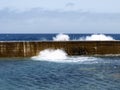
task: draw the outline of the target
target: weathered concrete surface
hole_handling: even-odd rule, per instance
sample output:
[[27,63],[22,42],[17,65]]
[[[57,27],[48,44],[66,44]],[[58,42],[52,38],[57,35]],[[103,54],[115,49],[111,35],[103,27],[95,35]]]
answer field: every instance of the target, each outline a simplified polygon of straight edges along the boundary
[[102,55],[107,54],[120,54],[120,41],[36,41],[32,42],[26,41],[21,42],[17,41],[13,42],[2,42],[1,40],[0,45],[0,57],[29,57],[37,55],[41,50],[48,49],[61,49],[65,50],[68,54],[69,55],[93,55],[98,54]]

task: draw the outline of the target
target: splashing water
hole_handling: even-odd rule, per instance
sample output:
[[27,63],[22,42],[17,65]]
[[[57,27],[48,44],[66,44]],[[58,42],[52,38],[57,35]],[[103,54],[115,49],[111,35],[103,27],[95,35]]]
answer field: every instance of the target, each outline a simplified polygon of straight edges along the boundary
[[52,50],[54,49],[46,49],[42,51],[41,51],[38,56],[31,57],[34,59],[39,60],[41,59],[44,60],[51,60],[52,61],[66,59],[67,57],[67,53],[64,51],[60,49]]
[[54,50],[52,49],[46,49],[42,51],[39,53],[39,55],[32,57],[33,60],[44,61],[57,62],[63,63],[66,62],[80,62],[93,61],[97,59],[95,57],[91,57],[79,56],[68,56],[66,52],[64,50],[58,49]]
[[[87,41],[106,41],[115,40],[113,37],[105,35],[106,34],[92,34],[91,36],[81,37],[79,38],[81,39],[75,40],[71,40],[74,41],[82,41],[80,40],[84,41],[82,40]],[[53,37],[53,41],[70,41],[70,39],[69,35],[65,34],[59,34],[57,35],[55,36],[57,37]]]
[[98,41],[96,40],[101,41],[105,41],[116,40],[110,36],[107,36],[103,34],[94,34],[90,36],[86,36],[84,39],[83,37],[79,39],[81,40],[94,41]]
[[53,37],[53,41],[69,41],[70,39],[70,37],[68,35],[64,34],[60,34],[56,35],[56,37]]

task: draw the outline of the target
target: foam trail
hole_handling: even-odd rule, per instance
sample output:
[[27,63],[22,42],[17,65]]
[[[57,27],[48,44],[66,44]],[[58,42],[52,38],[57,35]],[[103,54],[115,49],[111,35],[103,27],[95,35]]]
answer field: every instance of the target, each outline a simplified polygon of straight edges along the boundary
[[93,41],[107,41],[116,40],[110,36],[109,36],[102,34],[94,34],[90,36],[86,36],[85,38],[83,37],[80,38],[80,40]]
[[70,39],[70,37],[66,34],[59,34],[57,35],[55,36],[57,37],[53,37],[53,41],[69,41]]
[[39,55],[32,57],[33,60],[42,61],[56,62],[65,63],[76,62],[80,62],[93,61],[97,59],[95,57],[91,57],[77,56],[71,56],[71,57],[67,55],[67,54],[64,50],[58,49],[55,50],[51,49],[46,49],[42,51],[39,53]]

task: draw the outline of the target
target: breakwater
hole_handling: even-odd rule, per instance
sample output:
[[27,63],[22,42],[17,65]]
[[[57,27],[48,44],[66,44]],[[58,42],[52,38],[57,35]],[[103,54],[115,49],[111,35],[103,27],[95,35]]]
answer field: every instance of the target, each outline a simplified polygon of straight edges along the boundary
[[98,54],[102,55],[107,54],[120,54],[120,41],[19,41],[21,42],[17,41],[9,41],[5,42],[1,41],[0,44],[0,57],[29,57],[34,56],[39,54],[39,52],[45,49],[61,49],[65,50],[68,54],[69,55],[93,55]]

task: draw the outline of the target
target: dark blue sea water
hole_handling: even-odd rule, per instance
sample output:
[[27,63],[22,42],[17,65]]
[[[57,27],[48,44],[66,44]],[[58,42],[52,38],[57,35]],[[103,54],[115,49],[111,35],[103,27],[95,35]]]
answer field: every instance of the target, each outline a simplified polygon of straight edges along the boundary
[[[39,41],[53,40],[53,36],[54,37],[58,34],[0,34],[0,41],[36,41],[41,40]],[[79,39],[80,37],[84,37],[92,35],[93,34],[66,34],[69,35],[71,40]],[[105,35],[113,37],[115,40],[120,40],[120,34],[105,34]]]
[[[85,56],[68,56],[68,58],[59,62],[59,60],[39,60],[41,59],[35,60],[31,58],[0,58],[0,90],[120,90],[120,56]],[[30,40],[52,40],[52,37],[56,35],[54,34],[6,34],[0,34],[0,40],[3,41],[13,41],[17,40],[18,41],[25,40],[29,41]],[[70,38],[73,39],[77,39],[82,36],[87,36],[88,34],[87,35],[83,34],[70,34]],[[116,39],[120,41],[120,36],[119,34],[115,35],[111,34],[109,35]]]

